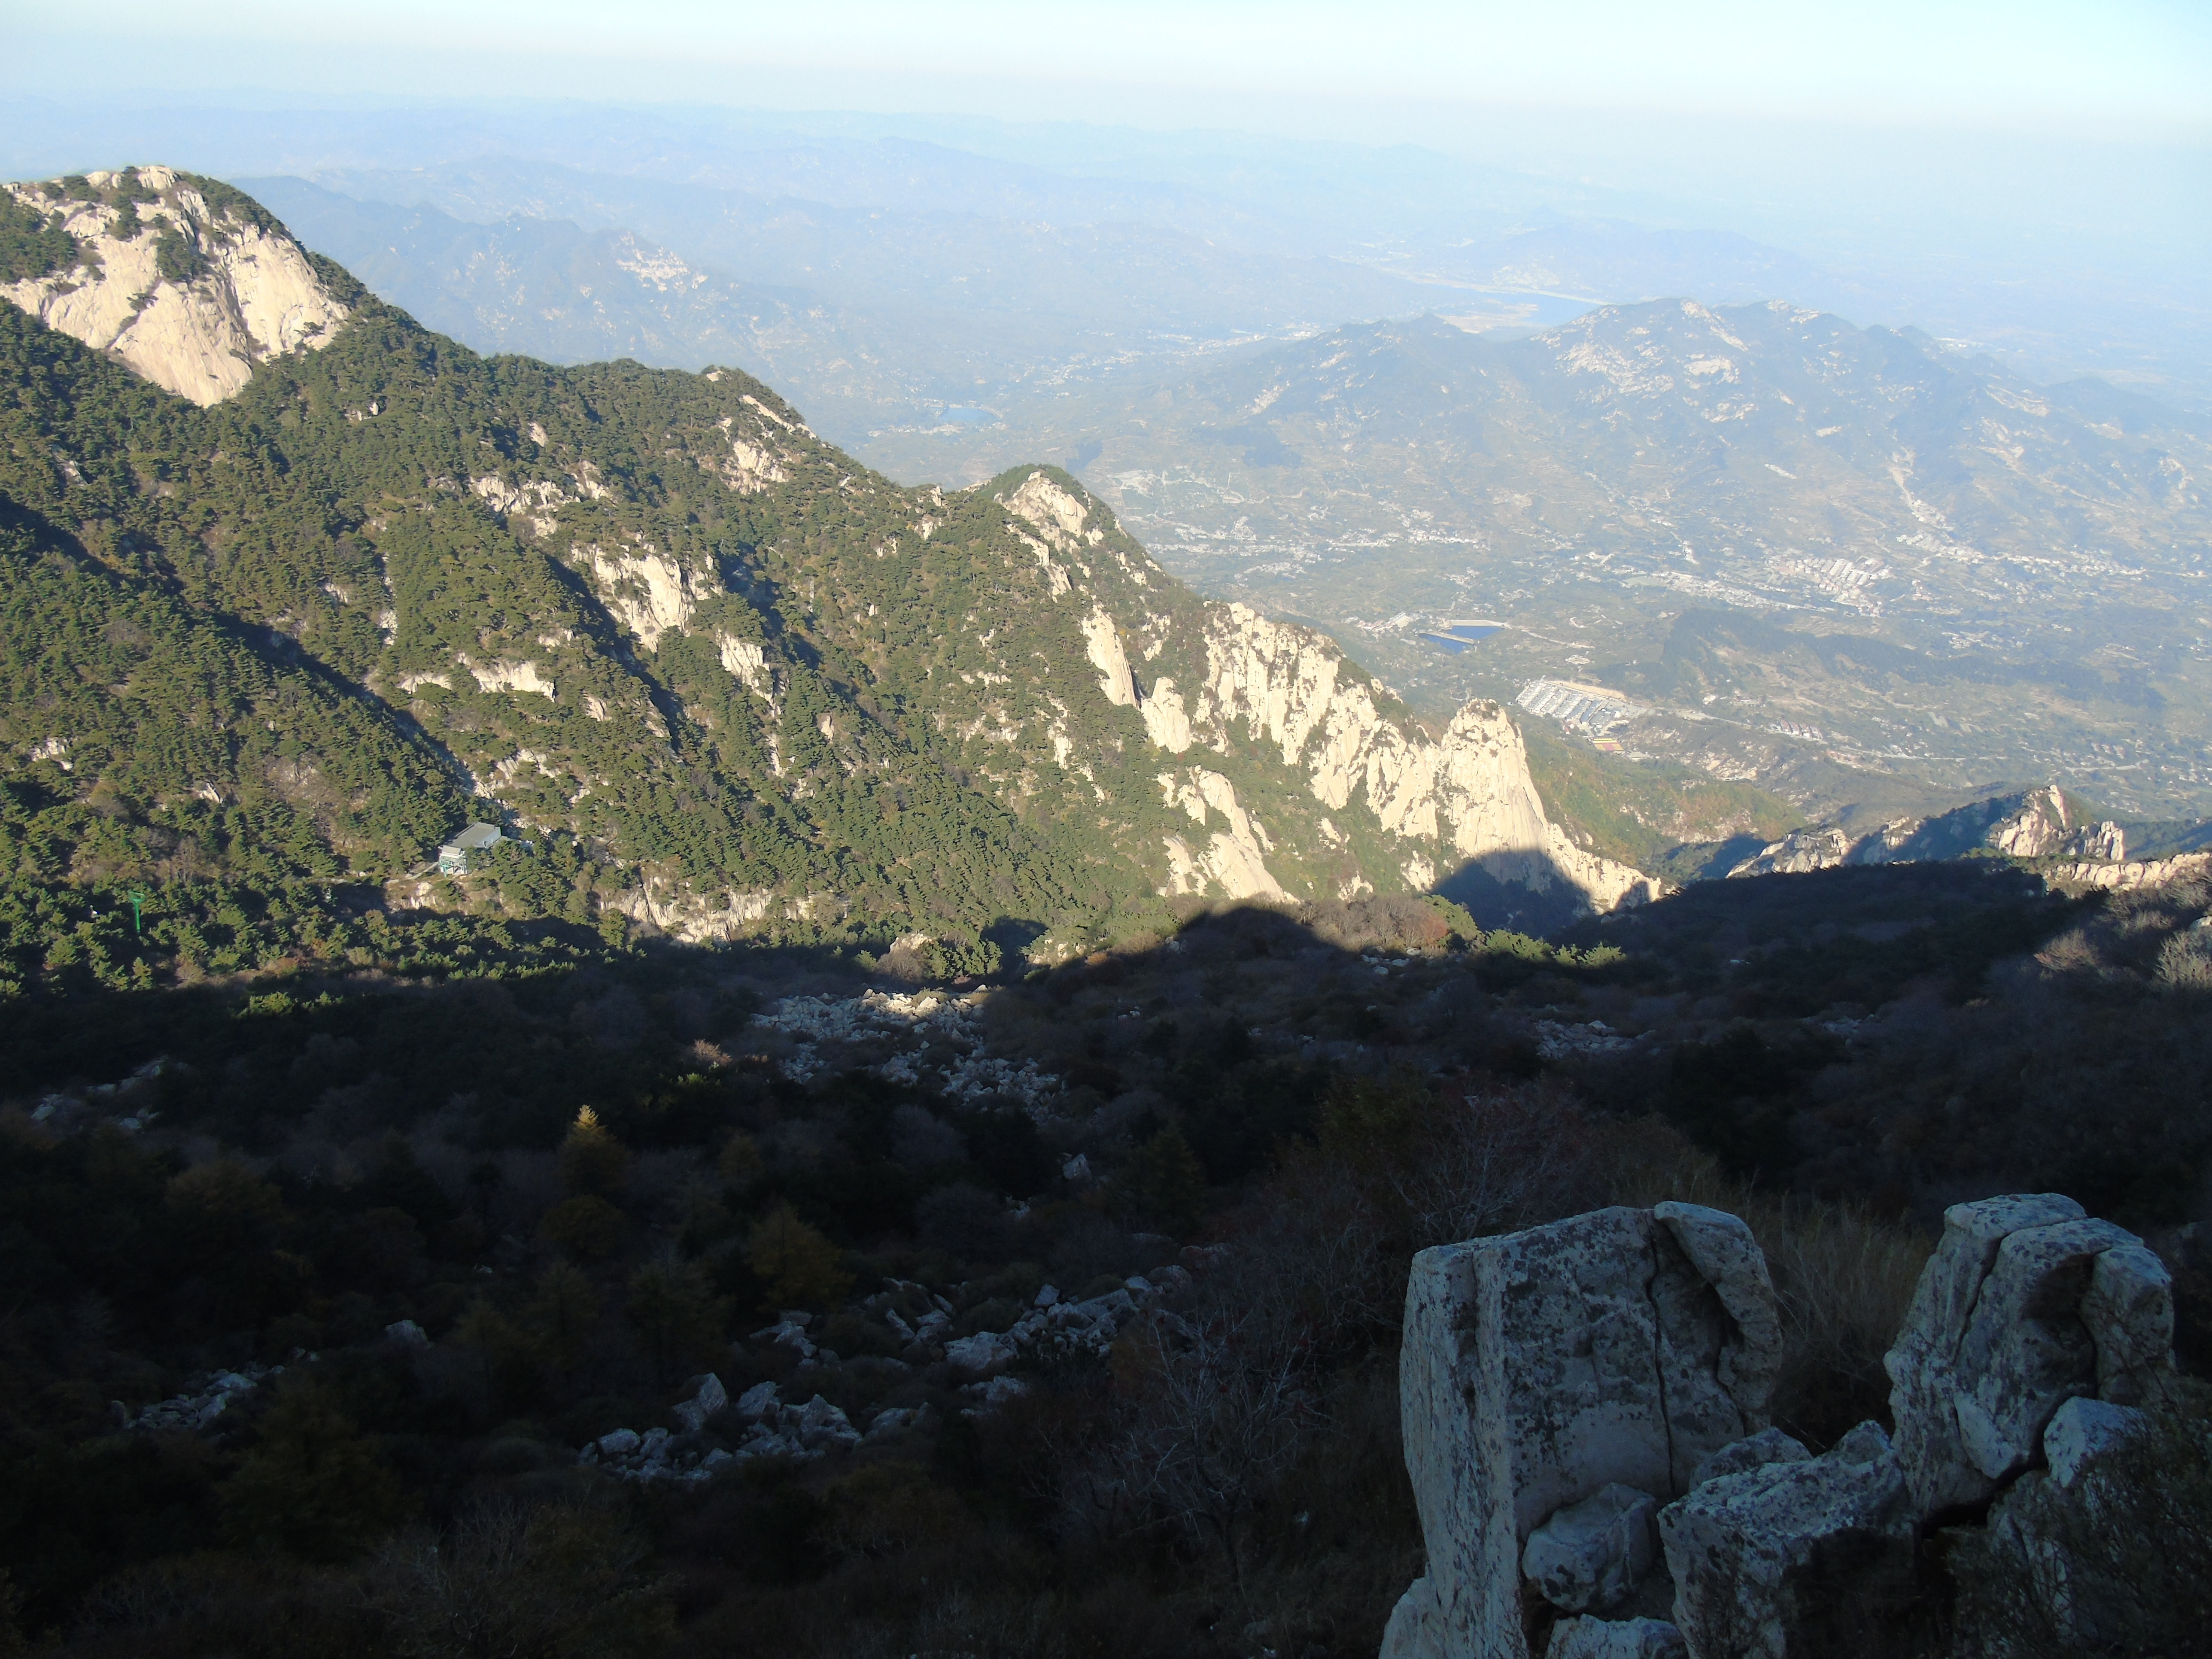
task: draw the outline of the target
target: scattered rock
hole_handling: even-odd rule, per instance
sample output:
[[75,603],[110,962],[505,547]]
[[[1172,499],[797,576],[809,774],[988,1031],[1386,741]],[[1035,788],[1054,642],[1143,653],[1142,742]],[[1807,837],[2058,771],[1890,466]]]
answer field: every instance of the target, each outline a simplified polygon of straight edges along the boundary
[[973,1418],[987,1415],[1009,1401],[1024,1396],[1030,1392],[1029,1384],[1018,1377],[1000,1375],[986,1382],[967,1385],[962,1391],[975,1403],[962,1411],[963,1417]]
[[265,1367],[250,1364],[240,1370],[211,1373],[196,1388],[149,1406],[134,1414],[115,1401],[112,1411],[124,1429],[144,1431],[203,1431],[213,1428],[235,1400],[256,1390],[262,1382],[283,1372],[283,1366]]
[[905,1429],[915,1419],[916,1413],[914,1409],[906,1407],[888,1407],[877,1413],[863,1437],[871,1442],[887,1437]]
[[1018,1356],[1015,1342],[1005,1334],[981,1332],[949,1342],[945,1346],[945,1358],[956,1368],[973,1376],[988,1376],[1003,1370]]
[[809,1450],[818,1451],[833,1447],[849,1447],[859,1443],[861,1437],[853,1427],[845,1412],[817,1394],[799,1412],[796,1427],[800,1445]]
[[756,1423],[776,1412],[779,1402],[779,1386],[773,1381],[763,1381],[745,1390],[736,1401],[736,1410],[741,1417]]
[[1619,1053],[1634,1046],[1634,1040],[1620,1036],[1601,1021],[1572,1026],[1552,1020],[1538,1020],[1533,1028],[1540,1056],[1547,1060],[1559,1060],[1577,1055]]
[[787,1317],[775,1325],[754,1332],[750,1340],[769,1341],[791,1349],[803,1360],[812,1359],[817,1352],[816,1346],[807,1339],[802,1324]]
[[430,1345],[427,1334],[418,1322],[410,1318],[386,1326],[385,1335],[387,1341],[406,1346],[426,1347]]

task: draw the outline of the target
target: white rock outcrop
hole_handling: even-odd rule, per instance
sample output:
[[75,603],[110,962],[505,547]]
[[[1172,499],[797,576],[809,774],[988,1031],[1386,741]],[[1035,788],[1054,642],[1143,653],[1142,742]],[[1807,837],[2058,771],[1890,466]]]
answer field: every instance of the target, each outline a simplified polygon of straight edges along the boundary
[[[87,183],[98,192],[151,193],[154,198],[123,206],[68,198],[64,184],[4,185],[18,204],[47,216],[58,214],[80,251],[74,266],[0,287],[0,295],[53,328],[118,359],[149,380],[204,407],[234,396],[262,361],[328,344],[349,312],[325,288],[301,247],[280,228],[265,228],[243,212],[211,205],[195,181],[164,167],[88,174]],[[185,250],[193,274],[175,277],[161,274],[163,240]]]
[[[2126,866],[2126,839],[2122,825],[2111,821],[2084,821],[2075,815],[2062,789],[2053,784],[2016,795],[1992,797],[1935,817],[1897,819],[1862,835],[1830,823],[1796,830],[1730,868],[1730,877],[1804,872],[1832,867],[1962,857],[1977,851],[1991,851],[2021,859],[2072,859],[2091,872],[2114,872]],[[2087,875],[2077,878],[2087,885],[2136,885],[2142,881]]]
[[765,679],[766,659],[764,648],[759,642],[725,635],[718,636],[719,658],[725,670],[751,690],[761,690]]
[[1195,766],[1179,773],[1163,774],[1159,779],[1169,805],[1179,808],[1202,828],[1216,817],[1226,824],[1195,851],[1181,836],[1164,838],[1169,863],[1168,890],[1174,894],[1206,892],[1211,884],[1231,899],[1285,900],[1291,896],[1266,866],[1265,854],[1272,848],[1264,829],[1239,803],[1232,783],[1218,774]]
[[684,629],[696,610],[696,598],[689,575],[676,557],[646,544],[611,550],[590,543],[578,550],[588,561],[597,592],[611,615],[652,650],[665,633]]
[[2079,1205],[2058,1194],[2009,1196],[1952,1206],[1945,1212],[1945,1231],[1919,1282],[1905,1323],[1887,1358],[1899,1455],[1921,1516],[1984,1503],[2040,1457],[2045,1432],[2064,1402],[2080,1395],[2130,1407],[2161,1395],[2172,1376],[2173,1316],[2171,1282],[2163,1266],[2131,1233],[2085,1216]]
[[1134,708],[1139,701],[1133,677],[1114,621],[1102,606],[1096,605],[1081,623],[1090,662],[1099,673],[1102,691],[1111,705]]
[[538,664],[529,660],[499,659],[487,663],[475,663],[463,657],[460,664],[476,680],[480,690],[486,691],[517,691],[554,698],[557,690],[554,683],[544,677]]
[[[1386,1659],[1424,1654],[1530,1659],[1524,1620],[1523,1563],[1532,1537],[1566,1511],[1616,1487],[1666,1500],[1681,1493],[1711,1455],[1761,1429],[1775,1362],[1772,1290],[1762,1257],[1741,1219],[1698,1206],[1668,1204],[1650,1210],[1610,1208],[1511,1235],[1424,1250],[1413,1260],[1406,1307],[1400,1381],[1405,1450],[1428,1553],[1427,1571],[1402,1599],[1382,1650]],[[1620,1565],[1607,1587],[1635,1576]],[[1695,1259],[1677,1239],[1694,1241]]]
[[1157,679],[1150,691],[1143,694],[1139,707],[1149,739],[1156,746],[1177,756],[1192,747],[1194,738],[1185,702],[1171,678]]
[[1658,896],[1657,884],[1643,873],[1582,849],[1547,818],[1532,780],[1521,734],[1501,705],[1480,702],[1466,704],[1437,738],[1379,708],[1375,690],[1323,635],[1231,605],[1212,613],[1206,630],[1207,678],[1188,718],[1196,739],[1225,752],[1237,741],[1261,744],[1304,775],[1311,796],[1333,811],[1361,797],[1389,834],[1430,844],[1457,862],[1478,862],[1494,877],[1543,891],[1563,881],[1599,911]]
[[[1358,879],[1430,886],[1442,872],[1477,862],[1494,878],[1546,892],[1564,883],[1594,910],[1657,897],[1659,884],[1639,872],[1588,851],[1545,817],[1518,730],[1498,704],[1470,702],[1437,735],[1393,708],[1390,695],[1352,665],[1334,641],[1310,628],[1270,620],[1240,605],[1206,606],[1202,624],[1203,678],[1189,686],[1163,675],[1147,689],[1134,672],[1127,641],[1143,640],[1147,662],[1164,648],[1175,624],[1147,611],[1118,618],[1099,582],[1107,560],[1140,587],[1149,585],[1148,563],[1108,540],[1088,501],[1040,470],[996,499],[1048,577],[1054,599],[1086,585],[1091,608],[1075,620],[1087,663],[1109,705],[1136,708],[1151,745],[1177,757],[1201,745],[1225,757],[1256,749],[1299,775],[1309,796],[1331,812],[1362,801],[1388,835],[1412,844],[1395,851],[1389,876],[1371,872]],[[1264,861],[1265,843],[1231,830],[1202,845],[1177,836],[1167,839],[1169,893],[1221,891],[1234,898],[1289,896]]]
[[1089,510],[1085,504],[1041,471],[1033,472],[1003,501],[1009,511],[1029,525],[1054,550],[1071,553],[1103,540],[1103,532],[1089,526]]

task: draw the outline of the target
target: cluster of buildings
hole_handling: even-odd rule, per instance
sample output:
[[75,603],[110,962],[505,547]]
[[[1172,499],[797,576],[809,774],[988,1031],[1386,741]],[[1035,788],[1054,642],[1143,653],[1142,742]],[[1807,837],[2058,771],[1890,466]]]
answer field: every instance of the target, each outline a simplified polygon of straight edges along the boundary
[[1524,686],[1515,699],[1518,705],[1531,714],[1554,719],[1567,726],[1594,732],[1605,732],[1648,711],[1619,691],[1600,686],[1569,681],[1540,678]]

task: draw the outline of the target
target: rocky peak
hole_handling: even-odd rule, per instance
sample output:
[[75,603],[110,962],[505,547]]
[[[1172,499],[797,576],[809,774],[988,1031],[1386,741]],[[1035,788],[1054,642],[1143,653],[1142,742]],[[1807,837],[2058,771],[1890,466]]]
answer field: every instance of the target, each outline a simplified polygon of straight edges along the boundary
[[7,271],[0,295],[49,325],[118,359],[152,382],[204,407],[234,396],[262,360],[325,345],[349,309],[332,295],[301,246],[258,205],[217,181],[152,166],[1,187],[9,215],[24,228],[61,234],[41,239],[47,252]]
[[1931,817],[1897,819],[1869,833],[1855,834],[1832,823],[1796,830],[1729,870],[1730,877],[1796,872],[1838,866],[1959,858],[1983,851],[2022,859],[2071,859],[2094,866],[2118,865],[2127,858],[2125,830],[2117,822],[2087,819],[2055,782],[2031,791],[1989,798]]

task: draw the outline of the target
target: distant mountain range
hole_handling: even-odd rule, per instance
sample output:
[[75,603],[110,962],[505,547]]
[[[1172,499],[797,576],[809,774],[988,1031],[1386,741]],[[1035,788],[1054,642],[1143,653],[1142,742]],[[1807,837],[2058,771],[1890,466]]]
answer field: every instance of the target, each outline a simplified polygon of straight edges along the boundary
[[[317,179],[243,179],[314,248],[360,271],[385,297],[484,349],[524,351],[560,361],[591,360],[616,342],[648,364],[694,368],[724,361],[776,379],[826,434],[862,448],[872,431],[943,428],[1023,392],[1178,360],[1243,339],[1309,331],[1347,316],[1397,315],[1425,308],[1436,289],[1359,264],[1276,252],[1277,235],[1222,245],[1195,231],[1122,216],[1127,191],[1090,191],[1085,216],[1068,218],[1066,190],[1045,200],[921,187],[914,204],[860,207],[768,192],[774,177],[737,189],[623,178],[542,163],[488,161],[408,172],[333,170]],[[682,270],[684,293],[641,271]],[[588,306],[577,306],[576,284],[592,287]]]

